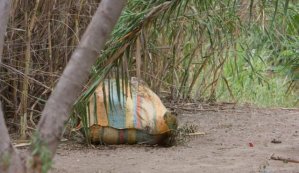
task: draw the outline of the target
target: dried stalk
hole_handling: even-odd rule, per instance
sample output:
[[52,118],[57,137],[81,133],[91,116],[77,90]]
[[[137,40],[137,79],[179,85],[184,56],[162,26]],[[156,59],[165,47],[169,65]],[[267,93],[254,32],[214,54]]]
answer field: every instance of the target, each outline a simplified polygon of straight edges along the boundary
[[140,73],[141,67],[141,44],[140,39],[138,36],[136,39],[136,50],[135,54],[136,62],[136,75],[138,79],[141,79],[141,71]]
[[[25,64],[24,79],[22,89],[22,93],[20,106],[21,114],[21,119],[20,123],[21,125],[20,134],[20,138],[24,140],[27,138],[27,133],[26,135],[27,127],[27,111],[28,103],[29,83],[29,79],[28,77],[30,72],[31,56],[31,43],[32,31],[35,25],[36,19],[36,15],[40,0],[36,0],[34,10],[33,9],[33,14],[30,20],[30,23],[27,29],[27,37],[25,55]],[[25,16],[28,16],[28,13],[26,12]]]

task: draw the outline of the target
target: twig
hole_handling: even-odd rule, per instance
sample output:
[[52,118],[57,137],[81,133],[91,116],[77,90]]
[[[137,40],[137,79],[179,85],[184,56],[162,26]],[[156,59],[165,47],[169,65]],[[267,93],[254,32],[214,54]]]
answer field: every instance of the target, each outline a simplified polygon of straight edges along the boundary
[[14,144],[15,149],[16,148],[30,146],[31,144],[31,142],[26,142],[28,143],[24,143]]
[[220,110],[213,109],[209,109],[195,108],[188,108],[184,107],[186,108],[174,106],[166,106],[173,109],[178,109],[188,111],[212,111],[217,112]]
[[282,110],[286,110],[299,111],[299,109],[297,108],[279,108]]
[[274,156],[274,154],[271,154],[273,155],[269,158],[272,160],[277,160],[282,161],[288,163],[286,162],[299,163],[299,160],[292,159],[288,158],[284,158],[279,156]]
[[[17,126],[22,126],[18,123],[10,122],[8,120],[7,124],[9,124]],[[37,129],[29,126],[26,127],[31,130],[35,130]]]
[[[37,105],[40,100],[38,99],[36,99],[36,100],[32,106],[31,109],[32,110],[30,114],[30,118],[29,119],[32,124],[34,127],[35,129],[36,127],[36,125],[33,119],[33,114],[35,106]],[[43,95],[47,93],[48,92],[50,92],[48,91],[52,89],[50,88],[45,90],[44,90],[42,94],[40,95]]]
[[196,132],[192,133],[186,134],[186,136],[199,136],[207,134],[204,132]]
[[[13,145],[15,148],[24,147],[30,146],[32,143],[31,144],[30,140],[19,140],[22,142],[18,143],[14,143]],[[65,138],[63,138],[59,140],[61,141],[59,142],[65,142],[69,140]]]

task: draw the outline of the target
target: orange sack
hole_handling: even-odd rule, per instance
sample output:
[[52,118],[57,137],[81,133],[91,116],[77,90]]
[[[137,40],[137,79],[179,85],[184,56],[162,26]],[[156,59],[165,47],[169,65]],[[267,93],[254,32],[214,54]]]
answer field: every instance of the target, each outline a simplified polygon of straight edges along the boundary
[[87,106],[87,124],[89,128],[89,138],[92,143],[99,144],[97,143],[106,144],[133,144],[137,143],[156,144],[168,144],[171,137],[172,132],[177,129],[177,120],[176,116],[169,112],[155,93],[148,88],[144,82],[135,80],[133,79],[126,84],[121,79],[118,83],[114,78],[109,80],[106,80],[98,85],[94,93],[89,97],[89,106]]

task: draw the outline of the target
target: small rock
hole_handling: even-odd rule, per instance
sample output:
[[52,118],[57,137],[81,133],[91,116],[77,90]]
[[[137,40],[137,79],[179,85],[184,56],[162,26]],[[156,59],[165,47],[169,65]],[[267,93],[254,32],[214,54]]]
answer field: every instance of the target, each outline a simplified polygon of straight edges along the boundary
[[282,143],[280,140],[274,139],[271,141],[271,143],[278,144]]

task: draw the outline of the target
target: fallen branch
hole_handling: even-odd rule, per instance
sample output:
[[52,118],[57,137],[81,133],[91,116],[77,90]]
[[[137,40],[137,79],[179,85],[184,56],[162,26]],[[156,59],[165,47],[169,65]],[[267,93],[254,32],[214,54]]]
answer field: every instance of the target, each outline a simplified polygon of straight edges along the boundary
[[[17,143],[13,143],[13,145],[15,148],[26,147],[31,145],[32,144],[30,140],[23,140],[20,142],[19,140]],[[59,142],[64,142],[69,140],[65,138],[63,138],[59,140],[61,141]]]
[[196,132],[192,133],[186,134],[186,136],[202,136],[206,134],[205,132]]
[[31,142],[29,142],[25,143],[13,144],[13,145],[15,148],[26,147],[31,145]]
[[282,110],[286,110],[295,111],[299,111],[299,109],[297,108],[279,108]]
[[183,107],[171,106],[167,106],[168,108],[181,110],[188,111],[210,111],[217,112],[220,110],[214,109],[209,109],[195,108],[189,108]]
[[269,158],[272,160],[277,160],[282,161],[286,163],[290,162],[293,163],[299,163],[299,160],[292,159],[288,158],[284,158],[279,156],[275,156],[274,154]]

